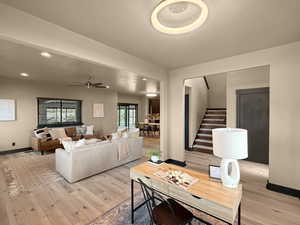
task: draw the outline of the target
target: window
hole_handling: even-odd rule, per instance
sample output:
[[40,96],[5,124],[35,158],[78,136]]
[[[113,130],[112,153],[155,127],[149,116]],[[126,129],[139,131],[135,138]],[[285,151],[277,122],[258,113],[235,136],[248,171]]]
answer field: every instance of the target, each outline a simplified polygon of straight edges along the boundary
[[131,104],[119,103],[118,106],[118,126],[124,128],[124,127],[129,128],[134,128],[137,126],[138,118],[138,105],[136,104]]
[[57,127],[73,125],[80,125],[82,124],[81,117],[81,101],[79,100],[54,99],[43,98],[38,98],[38,127]]

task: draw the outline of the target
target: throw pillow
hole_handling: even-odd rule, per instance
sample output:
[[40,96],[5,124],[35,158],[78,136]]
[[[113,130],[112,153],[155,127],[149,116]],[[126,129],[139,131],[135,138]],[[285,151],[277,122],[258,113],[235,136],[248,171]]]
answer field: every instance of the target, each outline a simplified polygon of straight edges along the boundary
[[66,151],[69,152],[73,151],[75,147],[75,143],[77,142],[71,141],[62,141],[63,146]]
[[76,132],[78,136],[83,135],[87,134],[86,133],[86,126],[82,125],[84,126],[76,126]]
[[93,135],[94,133],[94,125],[88,125],[90,126],[86,126],[86,135]]
[[38,129],[34,130],[34,134],[39,140],[40,138],[42,143],[43,142],[47,141],[52,140],[52,138],[49,132],[48,128],[41,128],[43,129]]

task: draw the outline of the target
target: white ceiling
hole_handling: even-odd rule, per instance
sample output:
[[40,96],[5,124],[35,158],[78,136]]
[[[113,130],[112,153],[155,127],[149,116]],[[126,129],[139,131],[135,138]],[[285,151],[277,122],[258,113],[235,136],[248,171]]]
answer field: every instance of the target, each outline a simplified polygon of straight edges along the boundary
[[230,56],[300,40],[300,0],[205,0],[209,8],[209,17],[205,24],[197,30],[189,34],[174,36],[162,34],[153,29],[149,20],[151,11],[161,0],[90,0],[86,1],[78,0],[53,0],[49,1],[33,0],[0,0],[9,5],[56,24],[126,52],[170,69]]
[[[124,94],[142,95],[148,92],[154,93],[159,93],[159,82],[152,79],[147,79],[147,81],[143,81],[141,76],[130,72],[113,69],[105,66],[93,64],[76,59],[55,54],[49,59],[40,56],[42,49],[37,49],[14,43],[0,39],[0,76],[4,77],[45,82],[48,82],[54,84],[69,85],[75,82],[86,82],[91,74],[94,78],[93,82],[102,82],[106,85],[111,86],[111,89]],[[30,77],[23,77],[19,75],[23,72],[28,73]]]

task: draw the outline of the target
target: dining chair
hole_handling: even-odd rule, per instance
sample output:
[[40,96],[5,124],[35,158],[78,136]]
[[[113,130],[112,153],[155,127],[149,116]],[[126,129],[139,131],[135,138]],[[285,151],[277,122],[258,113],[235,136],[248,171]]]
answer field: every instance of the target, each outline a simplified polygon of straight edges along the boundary
[[147,130],[149,130],[147,125],[141,124],[139,124],[138,127],[140,131],[140,136],[145,136],[145,133],[147,133],[148,135],[149,131]]
[[[150,225],[156,224],[157,225],[191,225],[194,216],[191,212],[174,200],[165,198],[160,194],[156,191],[147,185],[140,179],[138,179],[139,183],[140,183],[143,195],[146,202],[146,206],[150,217]],[[161,203],[157,204],[157,199]]]

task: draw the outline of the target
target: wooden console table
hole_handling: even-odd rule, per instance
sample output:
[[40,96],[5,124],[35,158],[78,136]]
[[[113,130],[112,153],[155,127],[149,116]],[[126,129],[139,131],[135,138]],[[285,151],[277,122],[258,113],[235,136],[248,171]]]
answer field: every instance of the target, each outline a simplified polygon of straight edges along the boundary
[[[146,162],[130,169],[131,185],[131,189],[132,225],[134,222],[134,212],[146,203],[144,202],[135,209],[134,202],[134,182],[138,182],[138,178],[155,190],[164,195],[175,200],[207,214],[228,224],[233,224],[238,216],[238,224],[241,225],[241,209],[242,187],[241,183],[236,189],[225,188],[220,182],[211,180],[208,175],[181,167],[170,164],[163,163],[162,165],[158,166]],[[181,171],[199,179],[198,182],[192,185],[186,190],[174,184],[169,183],[160,177],[154,175],[157,171],[162,170],[167,171],[168,169]]]

